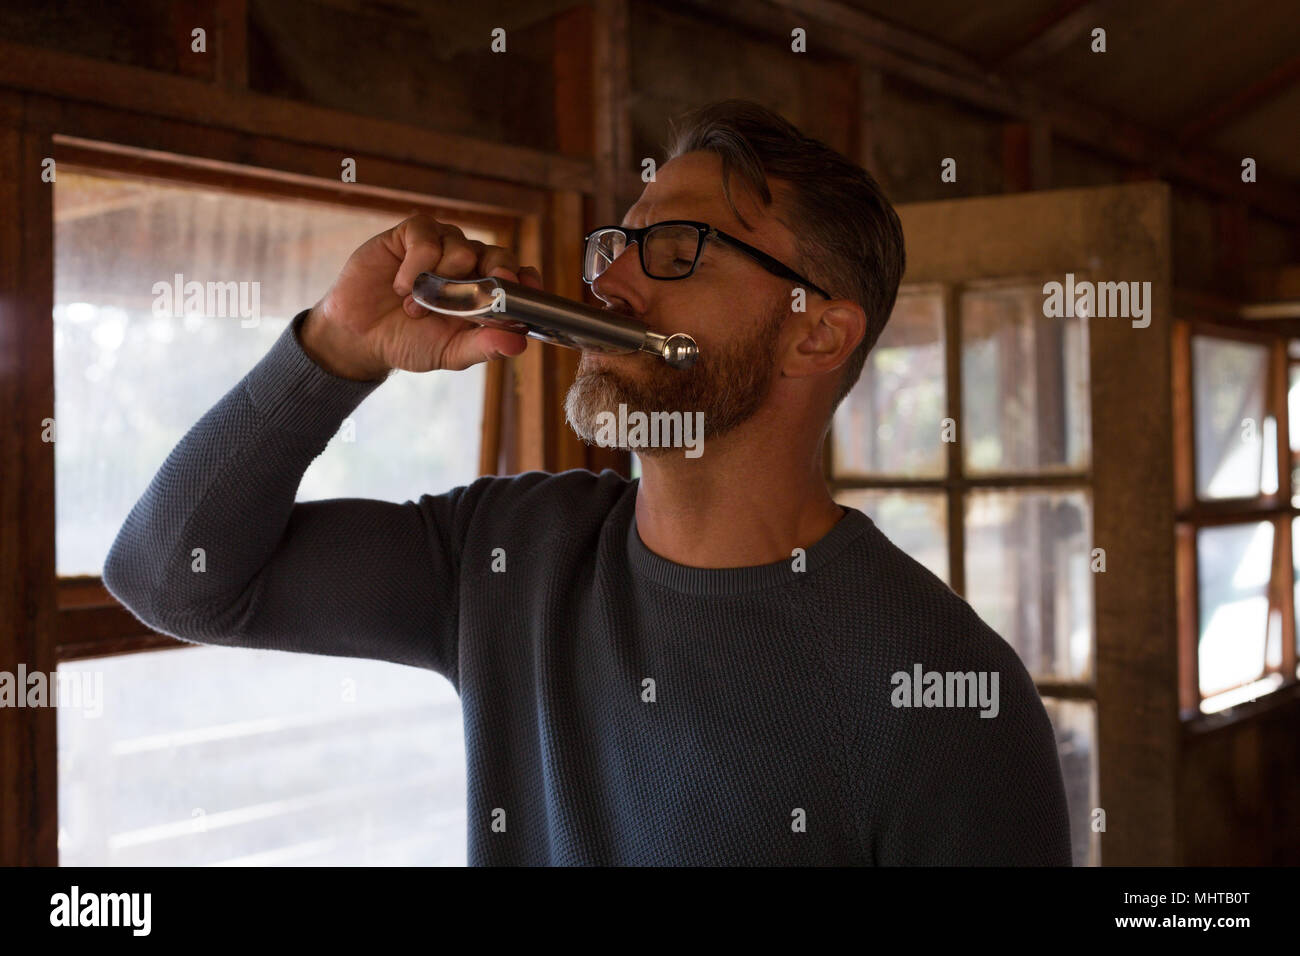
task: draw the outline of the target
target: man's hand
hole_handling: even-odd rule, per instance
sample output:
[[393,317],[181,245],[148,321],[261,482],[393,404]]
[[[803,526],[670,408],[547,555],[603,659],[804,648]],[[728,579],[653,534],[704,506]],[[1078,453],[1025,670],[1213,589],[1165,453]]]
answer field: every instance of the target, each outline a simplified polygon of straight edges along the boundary
[[352,254],[327,294],[312,309],[299,329],[302,348],[318,364],[336,376],[359,380],[382,380],[392,368],[420,372],[438,369],[461,370],[479,362],[522,353],[528,340],[521,334],[475,324],[465,319],[433,313],[415,303],[411,295],[414,279],[425,270],[450,278],[494,276],[542,290],[541,274],[535,267],[521,267],[511,251],[466,238],[459,228],[419,213],[367,241]]

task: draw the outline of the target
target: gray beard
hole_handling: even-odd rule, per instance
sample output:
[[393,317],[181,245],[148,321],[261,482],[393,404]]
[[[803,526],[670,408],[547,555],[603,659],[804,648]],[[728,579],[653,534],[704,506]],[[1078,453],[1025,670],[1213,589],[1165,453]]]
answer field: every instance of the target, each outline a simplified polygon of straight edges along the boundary
[[[660,360],[642,352],[628,358],[644,369],[636,379],[611,366],[602,366],[586,352],[581,357],[575,379],[567,392],[565,404],[567,421],[579,438],[589,444],[597,444],[598,414],[607,413],[617,416],[619,404],[625,405],[628,415],[639,411],[648,417],[655,412],[703,413],[703,441],[719,438],[753,417],[768,395],[773,380],[778,341],[787,306],[783,297],[746,340],[729,339],[702,352],[694,368],[687,370],[676,370]],[[644,458],[674,451],[664,447],[636,447],[636,453]]]

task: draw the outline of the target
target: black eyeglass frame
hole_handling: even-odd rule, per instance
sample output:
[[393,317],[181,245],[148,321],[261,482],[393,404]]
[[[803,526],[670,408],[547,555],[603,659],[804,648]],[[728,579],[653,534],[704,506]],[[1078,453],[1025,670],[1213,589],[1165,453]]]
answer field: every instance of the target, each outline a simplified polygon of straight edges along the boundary
[[[765,252],[704,222],[688,220],[666,220],[638,228],[623,227],[617,225],[603,226],[592,230],[583,237],[584,260],[583,281],[590,286],[595,281],[586,277],[586,248],[592,236],[601,232],[612,230],[622,233],[627,244],[635,243],[643,272],[647,277],[660,281],[673,281],[687,278],[693,275],[707,239],[715,239],[729,245],[748,256],[770,273],[779,277],[794,281],[810,289],[828,300],[832,298],[827,292]],[[650,275],[644,259],[644,243],[640,240],[652,230],[669,225],[693,226],[698,232],[696,252],[689,270],[680,275],[667,277]]]

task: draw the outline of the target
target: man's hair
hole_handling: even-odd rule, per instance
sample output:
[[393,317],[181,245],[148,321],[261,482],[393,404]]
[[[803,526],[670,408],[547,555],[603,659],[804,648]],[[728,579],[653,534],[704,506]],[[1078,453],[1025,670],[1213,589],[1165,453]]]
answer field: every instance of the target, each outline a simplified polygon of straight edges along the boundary
[[857,382],[867,355],[874,346],[891,314],[905,265],[904,241],[898,216],[871,174],[822,142],[806,136],[780,115],[756,102],[730,99],[701,106],[673,122],[668,160],[692,151],[710,151],[721,157],[723,191],[733,212],[748,229],[731,195],[731,173],[736,171],[766,207],[774,202],[767,176],[782,181],[791,188],[783,210],[780,206],[772,213],[795,234],[800,262],[789,264],[835,297],[852,300],[862,306],[867,320],[863,339],[846,362],[832,408],[836,408]]

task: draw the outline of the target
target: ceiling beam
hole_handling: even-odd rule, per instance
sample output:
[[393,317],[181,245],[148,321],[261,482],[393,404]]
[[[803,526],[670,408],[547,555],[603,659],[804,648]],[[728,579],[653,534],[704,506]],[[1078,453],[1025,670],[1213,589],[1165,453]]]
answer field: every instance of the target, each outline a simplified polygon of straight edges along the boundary
[[990,64],[995,70],[1014,73],[1022,71],[1064,51],[1091,31],[1115,4],[1109,0],[1064,0],[1054,10],[1031,25],[1017,45],[1001,52]]
[[989,71],[987,66],[953,47],[836,0],[768,0],[773,4],[799,16],[814,19],[847,31],[864,40],[918,60],[931,63],[956,73],[972,76],[985,76]]
[[1177,136],[1178,141],[1185,144],[1211,135],[1267,101],[1279,95],[1300,81],[1300,54],[1296,54],[1268,74],[1236,92],[1217,107],[1184,126]]

